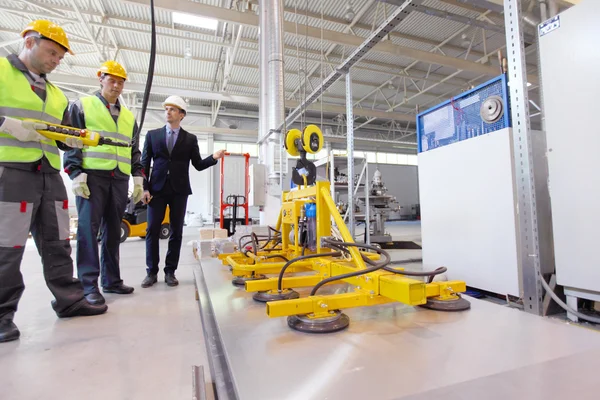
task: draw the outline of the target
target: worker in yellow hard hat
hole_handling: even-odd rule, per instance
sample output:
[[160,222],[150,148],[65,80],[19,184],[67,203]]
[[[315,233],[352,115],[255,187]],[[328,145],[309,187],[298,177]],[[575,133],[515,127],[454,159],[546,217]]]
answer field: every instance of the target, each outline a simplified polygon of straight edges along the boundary
[[[77,246],[77,265],[78,275],[83,284],[86,298],[91,304],[105,304],[105,299],[99,290],[98,279],[101,275],[101,285],[104,293],[133,294],[134,288],[124,284],[120,276],[119,249],[121,233],[121,221],[128,201],[129,178],[133,175],[133,202],[137,204],[142,199],[144,174],[140,161],[141,155],[139,148],[139,130],[133,114],[119,99],[128,76],[125,68],[116,61],[111,60],[103,63],[96,72],[102,89],[93,95],[82,97],[72,105],[70,113],[73,125],[78,128],[84,128],[99,132],[104,136],[116,141],[131,143],[132,148],[100,145],[96,147],[80,149],[73,149],[65,153],[64,162],[65,171],[73,181],[72,189],[76,196],[76,204],[78,213]],[[97,241],[99,231],[101,234],[101,249],[99,253]]]
[[79,138],[71,138],[67,146],[48,139],[38,133],[36,129],[47,129],[46,123],[61,123],[69,126],[68,100],[64,93],[46,78],[60,63],[66,52],[72,53],[66,34],[60,26],[45,20],[38,20],[30,23],[22,32],[23,48],[19,55],[12,54],[5,58],[0,58],[0,343],[18,339],[21,333],[12,321],[24,289],[20,266],[30,229],[41,257],[46,284],[54,296],[52,306],[59,317],[102,314],[107,310],[106,306],[91,305],[85,299],[81,282],[73,277],[73,263],[71,257],[68,198],[64,184],[59,172],[61,167],[59,149],[81,148],[83,144]]

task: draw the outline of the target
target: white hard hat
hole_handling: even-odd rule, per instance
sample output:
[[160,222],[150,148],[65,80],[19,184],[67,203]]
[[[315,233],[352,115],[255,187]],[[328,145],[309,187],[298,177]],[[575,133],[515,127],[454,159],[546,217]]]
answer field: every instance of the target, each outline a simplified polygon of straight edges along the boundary
[[171,95],[173,96],[169,96],[163,103],[162,106],[165,107],[168,105],[174,106],[184,111],[187,111],[187,103],[180,97],[175,95]]

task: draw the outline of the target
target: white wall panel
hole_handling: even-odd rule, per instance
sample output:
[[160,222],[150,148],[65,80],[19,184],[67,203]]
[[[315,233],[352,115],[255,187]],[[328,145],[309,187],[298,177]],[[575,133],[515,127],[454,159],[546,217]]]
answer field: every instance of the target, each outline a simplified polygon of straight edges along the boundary
[[425,269],[433,269],[443,265],[448,268],[448,280],[464,280],[469,286],[501,294],[519,295],[519,279],[518,274],[515,205],[511,149],[511,130],[505,129],[419,154],[419,177],[422,226],[423,260]]

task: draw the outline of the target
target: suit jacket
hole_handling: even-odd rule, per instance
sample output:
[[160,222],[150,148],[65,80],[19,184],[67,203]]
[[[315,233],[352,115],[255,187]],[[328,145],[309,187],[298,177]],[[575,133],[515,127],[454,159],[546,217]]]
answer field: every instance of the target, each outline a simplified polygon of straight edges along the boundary
[[189,169],[190,161],[196,170],[201,171],[218,163],[211,155],[203,159],[200,154],[197,137],[181,128],[171,153],[169,154],[166,142],[166,126],[162,128],[148,131],[145,141],[141,162],[146,173],[149,178],[144,183],[144,189],[153,194],[159,193],[164,187],[168,175],[173,189],[176,193],[188,195],[192,194],[189,177]]

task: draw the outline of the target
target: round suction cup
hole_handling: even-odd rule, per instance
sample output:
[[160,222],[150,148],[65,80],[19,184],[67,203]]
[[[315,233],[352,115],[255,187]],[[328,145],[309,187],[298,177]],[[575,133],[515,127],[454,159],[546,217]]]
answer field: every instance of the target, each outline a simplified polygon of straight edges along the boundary
[[300,297],[299,293],[293,290],[289,289],[285,289],[281,291],[276,290],[272,290],[268,291],[258,292],[253,295],[253,300],[261,302],[265,302],[283,300],[296,299]]
[[285,138],[285,147],[288,153],[292,156],[299,156],[299,151],[296,145],[296,140],[300,140],[302,137],[302,132],[297,129],[292,129],[288,131],[288,132]]
[[349,326],[350,320],[347,315],[339,311],[335,311],[328,317],[320,318],[316,318],[305,315],[301,315],[289,316],[287,320],[289,327],[300,332],[311,333],[331,333],[343,330]]
[[314,125],[307,125],[304,130],[302,134],[302,143],[304,150],[308,153],[314,154],[318,152],[322,149],[323,141],[323,136],[321,131],[318,126]]
[[267,277],[264,275],[260,274],[249,277],[236,277],[232,280],[232,284],[236,286],[239,286],[244,287],[246,281],[255,280],[265,279]]
[[457,297],[456,299],[450,300],[442,300],[434,298],[428,298],[427,303],[421,306],[422,307],[434,310],[441,311],[462,311],[470,309],[470,302],[462,297]]
[[485,123],[494,123],[498,121],[502,117],[504,113],[503,100],[500,96],[490,96],[481,104],[480,115]]

